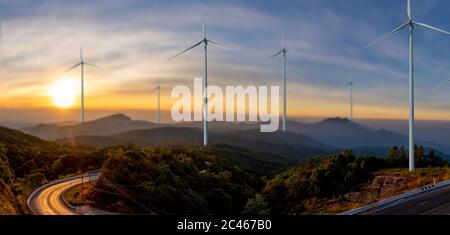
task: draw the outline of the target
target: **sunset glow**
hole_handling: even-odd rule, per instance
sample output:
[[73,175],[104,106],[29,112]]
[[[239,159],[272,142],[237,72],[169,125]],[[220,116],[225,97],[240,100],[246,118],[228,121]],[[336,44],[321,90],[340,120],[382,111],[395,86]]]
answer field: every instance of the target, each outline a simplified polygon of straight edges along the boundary
[[66,79],[57,81],[50,87],[49,92],[50,96],[52,97],[53,103],[56,107],[61,108],[68,108],[74,105],[76,96],[75,88],[76,90],[76,85],[75,81]]

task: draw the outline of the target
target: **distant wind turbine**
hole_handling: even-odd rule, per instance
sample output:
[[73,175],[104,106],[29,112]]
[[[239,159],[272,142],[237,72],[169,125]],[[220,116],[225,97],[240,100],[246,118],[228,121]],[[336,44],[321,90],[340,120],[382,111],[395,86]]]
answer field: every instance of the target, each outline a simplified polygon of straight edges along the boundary
[[80,49],[80,62],[73,66],[69,68],[65,71],[65,73],[74,69],[80,66],[81,70],[81,123],[83,124],[85,123],[84,108],[84,66],[87,65],[95,67],[100,68],[100,67],[94,64],[86,62],[83,57],[83,51],[81,46]]
[[208,99],[207,95],[208,79],[208,69],[207,65],[208,65],[207,61],[208,55],[207,50],[209,43],[214,44],[225,47],[227,46],[212,40],[209,40],[207,37],[205,23],[203,20],[203,39],[199,42],[185,50],[170,58],[168,59],[170,60],[175,58],[181,55],[194,48],[203,44],[204,46],[204,96],[203,94],[204,100],[203,120],[204,124],[204,135],[203,142],[204,146],[208,146]]
[[157,81],[157,87],[153,89],[153,91],[157,90],[157,124],[159,125],[161,123],[160,120],[160,91],[161,87],[160,86],[159,81]]
[[408,20],[397,28],[385,35],[379,39],[371,43],[364,47],[365,48],[369,47],[381,41],[390,37],[400,31],[406,27],[410,28],[409,29],[409,170],[414,172],[415,168],[414,158],[415,156],[414,141],[414,63],[413,48],[414,50],[413,41],[414,43],[413,32],[415,27],[420,27],[431,30],[450,35],[450,32],[445,31],[427,24],[421,23],[413,20],[412,13],[412,9],[411,0],[407,0],[407,12]]
[[353,121],[353,87],[354,83],[353,80],[351,72],[349,75],[349,82],[346,84],[349,85],[350,89],[350,120]]
[[284,31],[282,32],[281,41],[281,50],[277,52],[273,55],[268,58],[273,58],[282,55],[282,61],[283,81],[283,108],[282,127],[282,131],[286,133],[286,128],[287,108],[287,103],[286,99],[287,95],[287,82],[286,61],[286,57],[288,53],[289,52],[293,52],[297,54],[299,54],[291,49],[286,49],[284,41]]

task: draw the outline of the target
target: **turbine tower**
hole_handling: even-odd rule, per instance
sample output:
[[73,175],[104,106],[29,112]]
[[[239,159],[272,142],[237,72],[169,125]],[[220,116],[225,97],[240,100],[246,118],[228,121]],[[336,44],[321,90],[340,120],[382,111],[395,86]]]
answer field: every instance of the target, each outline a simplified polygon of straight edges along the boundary
[[227,46],[207,38],[206,29],[204,21],[203,22],[203,39],[199,42],[185,50],[170,58],[168,59],[170,60],[175,58],[181,55],[194,48],[203,44],[204,52],[204,77],[203,75],[204,83],[204,92],[203,96],[204,100],[203,117],[203,121],[204,125],[203,130],[204,132],[203,145],[206,146],[208,145],[208,99],[207,95],[208,79],[208,58],[208,53],[207,51],[209,43],[225,47]]
[[353,121],[353,86],[354,84],[351,72],[349,75],[349,82],[346,84],[349,85],[350,89],[350,98],[349,96],[350,100],[350,120]]
[[411,0],[407,0],[407,21],[401,25],[397,28],[385,35],[379,39],[371,43],[364,47],[365,48],[369,47],[383,40],[388,38],[407,27],[409,32],[409,171],[415,171],[415,165],[414,161],[415,156],[414,141],[414,81],[414,39],[413,34],[415,27],[427,29],[450,35],[450,32],[445,31],[427,24],[421,23],[413,20],[412,13],[412,9]]
[[288,52],[293,52],[297,54],[299,54],[291,49],[288,50],[285,46],[284,39],[284,31],[282,32],[281,41],[281,50],[277,52],[273,55],[268,58],[273,58],[282,55],[282,64],[283,84],[283,108],[282,127],[282,131],[284,132],[288,131],[286,129],[287,107],[287,103],[286,99],[287,95],[287,79],[286,64],[286,60]]
[[154,88],[154,92],[156,89],[157,93],[157,123],[158,125],[161,124],[160,119],[160,88],[161,90],[160,85],[158,80],[157,82],[157,86],[158,87]]
[[83,124],[85,123],[84,106],[84,66],[86,65],[95,67],[100,68],[100,67],[94,64],[86,62],[83,57],[83,51],[81,46],[80,48],[80,62],[73,66],[69,68],[65,71],[65,73],[70,71],[78,67],[82,68],[81,69],[81,123]]

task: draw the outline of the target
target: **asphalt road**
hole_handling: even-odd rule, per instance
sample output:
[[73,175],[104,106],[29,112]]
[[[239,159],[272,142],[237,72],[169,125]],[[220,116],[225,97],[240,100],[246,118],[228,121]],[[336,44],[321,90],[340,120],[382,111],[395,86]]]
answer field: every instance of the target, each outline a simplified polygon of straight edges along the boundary
[[446,186],[441,188],[420,194],[411,198],[405,199],[402,201],[397,202],[390,205],[387,205],[380,208],[373,208],[372,210],[368,210],[360,214],[366,215],[370,214],[379,215],[450,215],[450,186]]
[[[51,183],[42,187],[38,189],[32,194],[28,200],[28,206],[33,213],[37,215],[75,215],[79,214],[75,211],[63,201],[62,196],[65,191],[82,183],[82,179],[81,176],[70,178],[70,179],[59,181],[56,183]],[[97,180],[100,174],[91,175],[91,180]],[[84,178],[84,182],[87,182],[87,177],[85,174]]]

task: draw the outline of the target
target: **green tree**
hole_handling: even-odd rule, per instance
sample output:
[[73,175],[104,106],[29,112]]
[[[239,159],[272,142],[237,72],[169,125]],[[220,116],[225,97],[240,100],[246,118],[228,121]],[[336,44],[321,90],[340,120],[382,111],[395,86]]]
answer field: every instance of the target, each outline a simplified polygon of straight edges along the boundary
[[397,159],[400,158],[400,151],[397,146],[395,146],[391,148],[390,148],[388,157],[389,156],[391,158]]
[[249,199],[242,213],[244,215],[270,215],[270,211],[268,203],[264,200],[263,196],[259,194],[258,194],[253,198]]
[[353,155],[352,152],[352,151],[353,150],[346,148],[342,150],[342,155],[346,157],[349,157]]
[[37,172],[30,174],[26,175],[24,179],[28,182],[33,184],[34,185],[41,185],[48,181],[47,180],[44,174],[39,172]]
[[406,152],[405,148],[404,147],[403,145],[400,149],[400,153],[399,154],[400,159],[407,159],[408,158]]
[[9,183],[13,181],[14,179],[14,174],[10,167],[8,157],[7,159],[6,153],[7,151],[5,146],[0,144],[0,179],[2,179],[7,183]]

